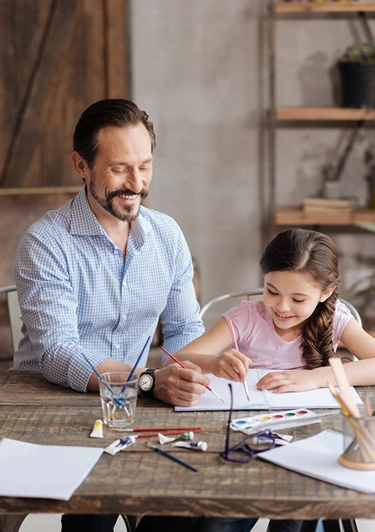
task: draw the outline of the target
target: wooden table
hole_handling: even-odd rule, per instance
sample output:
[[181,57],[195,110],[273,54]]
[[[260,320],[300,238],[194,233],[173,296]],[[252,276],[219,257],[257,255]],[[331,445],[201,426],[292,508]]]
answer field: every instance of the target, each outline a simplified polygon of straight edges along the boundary
[[[146,513],[156,515],[259,517],[313,519],[322,517],[328,519],[375,518],[375,496],[342,488],[289,471],[258,459],[246,464],[227,463],[217,453],[224,448],[227,412],[175,413],[173,408],[155,401],[139,398],[136,414],[136,426],[202,426],[206,432],[201,437],[208,442],[208,452],[172,450],[200,470],[197,474],[169,460],[145,446],[143,440],[139,440],[125,452],[112,456],[104,453],[90,474],[69,501],[26,498],[0,497],[0,514],[43,513],[115,513],[132,515]],[[0,371],[0,436],[41,444],[59,444],[103,447],[116,439],[117,435],[106,428],[104,440],[89,438],[94,421],[101,416],[99,397],[93,393],[82,394],[50,384],[38,372]],[[323,423],[290,429],[296,440],[316,433],[330,426],[340,429],[341,424],[340,415],[322,417]],[[373,389],[359,388],[360,396],[366,391],[371,393]],[[241,434],[233,434],[233,441],[242,438]],[[238,417],[249,413],[237,411]]]

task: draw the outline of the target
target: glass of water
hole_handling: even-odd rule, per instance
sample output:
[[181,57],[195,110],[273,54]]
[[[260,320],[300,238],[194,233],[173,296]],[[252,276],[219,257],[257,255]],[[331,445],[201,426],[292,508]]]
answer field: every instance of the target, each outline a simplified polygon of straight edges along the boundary
[[103,381],[99,381],[99,388],[104,422],[108,427],[120,429],[126,428],[134,422],[139,382],[139,375],[134,373],[129,381],[130,372],[117,371],[115,372],[107,372],[102,374]]

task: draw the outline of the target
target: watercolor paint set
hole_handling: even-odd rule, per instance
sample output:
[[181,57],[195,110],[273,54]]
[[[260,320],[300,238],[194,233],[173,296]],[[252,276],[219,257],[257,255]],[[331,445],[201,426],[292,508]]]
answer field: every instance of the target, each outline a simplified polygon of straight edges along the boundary
[[240,431],[246,434],[251,434],[267,428],[287,428],[299,425],[317,423],[321,421],[319,415],[312,411],[304,408],[295,409],[295,410],[271,412],[250,417],[234,419],[231,423],[231,428],[236,431]]

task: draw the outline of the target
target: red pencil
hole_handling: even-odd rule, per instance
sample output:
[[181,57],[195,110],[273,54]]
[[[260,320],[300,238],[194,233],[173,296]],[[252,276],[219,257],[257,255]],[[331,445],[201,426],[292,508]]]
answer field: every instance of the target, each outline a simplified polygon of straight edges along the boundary
[[[162,435],[167,436],[183,434],[189,431],[180,431],[182,430],[174,431],[168,431],[162,430],[158,432],[156,432],[142,433],[138,435],[135,435],[136,438],[144,438],[158,436],[159,433],[164,434]],[[197,430],[196,429],[188,432],[200,433],[204,432],[203,429]]]
[[[185,365],[170,353],[163,347],[161,345],[161,349],[181,367],[185,369],[187,369]],[[207,385],[206,388],[212,393],[221,401],[224,403],[224,401],[211,387]]]
[[129,432],[151,432],[160,431],[164,432],[169,431],[177,431],[184,432],[188,431],[197,432],[203,432],[203,429],[199,427],[152,427],[148,428],[127,428],[122,430],[122,431]]

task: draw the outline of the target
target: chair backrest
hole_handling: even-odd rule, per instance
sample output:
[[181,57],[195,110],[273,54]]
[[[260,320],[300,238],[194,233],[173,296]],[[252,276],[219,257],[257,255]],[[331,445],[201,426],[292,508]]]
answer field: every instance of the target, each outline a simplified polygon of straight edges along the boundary
[[[247,289],[218,296],[210,300],[203,305],[200,312],[200,316],[202,319],[209,309],[215,305],[223,301],[240,298],[249,300],[262,299],[263,297],[263,287],[261,288],[251,289]],[[349,302],[344,299],[340,298],[340,301],[345,304],[352,314],[353,316],[362,327],[362,321],[359,313],[357,309]]]
[[249,300],[256,299],[263,299],[263,287],[261,288],[251,289],[247,289],[218,296],[210,300],[204,304],[201,308],[200,313],[200,317],[203,318],[204,316],[211,307],[223,301],[240,298]]
[[12,339],[13,347],[13,351],[17,351],[19,343],[22,337],[21,329],[22,325],[21,314],[20,306],[19,306],[17,293],[15,285],[8,285],[10,286],[0,287],[0,293],[6,293],[10,323]]

